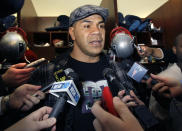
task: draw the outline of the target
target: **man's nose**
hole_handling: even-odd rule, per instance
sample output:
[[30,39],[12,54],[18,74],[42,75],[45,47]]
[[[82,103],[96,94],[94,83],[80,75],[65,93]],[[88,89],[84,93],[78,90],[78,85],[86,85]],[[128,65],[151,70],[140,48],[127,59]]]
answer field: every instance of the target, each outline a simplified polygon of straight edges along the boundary
[[100,32],[100,28],[98,26],[94,26],[92,29],[92,33],[95,34],[99,34]]

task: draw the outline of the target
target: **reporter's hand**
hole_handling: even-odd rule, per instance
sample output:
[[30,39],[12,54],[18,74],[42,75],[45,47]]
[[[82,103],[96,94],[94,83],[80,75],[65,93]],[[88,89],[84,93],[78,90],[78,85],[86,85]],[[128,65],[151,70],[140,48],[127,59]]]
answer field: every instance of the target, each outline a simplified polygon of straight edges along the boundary
[[34,112],[29,115],[23,119],[16,123],[12,126],[5,130],[6,131],[39,131],[43,129],[48,128],[53,126],[52,130],[50,131],[55,131],[56,129],[55,123],[56,125],[56,119],[52,117],[53,118],[48,118],[48,116],[50,113],[52,109],[53,108],[47,107],[43,107]]
[[142,57],[147,57],[151,55],[152,55],[153,51],[153,49],[147,46],[141,45],[140,44],[140,49],[141,47],[142,51],[138,51],[137,49],[138,54]]
[[29,78],[30,78],[31,74],[32,71],[36,69],[34,68],[29,68],[23,69],[24,66],[25,68],[26,63],[17,63],[19,64],[12,65],[2,76],[2,78],[5,84],[11,87],[16,87],[26,83]]
[[145,57],[152,56],[159,59],[163,58],[163,53],[161,49],[159,48],[154,48],[142,45],[140,46],[142,50],[143,51],[137,51],[138,53],[141,57]]
[[125,95],[125,90],[120,91],[118,93],[118,97],[129,107],[133,107],[139,105],[144,105],[144,103],[139,99],[137,97],[133,91],[131,89],[130,91],[130,95]]
[[[158,94],[158,95],[163,97],[164,98],[171,99],[171,94],[170,96],[169,88],[168,87],[164,85],[165,84],[161,82],[156,79],[154,79],[158,81],[157,82],[156,84],[152,84],[152,80],[155,78],[150,77],[149,79],[145,81],[143,79],[142,83],[143,82],[147,84],[147,88],[151,88],[152,90],[153,91]],[[151,75],[152,77],[152,74]]]
[[[166,97],[170,97],[169,98],[178,96],[182,94],[182,87],[181,83],[177,80],[171,78],[167,78],[151,74],[151,77],[159,82],[159,83],[155,85],[152,89],[154,90],[158,90],[158,92],[166,96]],[[169,92],[167,93],[164,91],[168,90]]]
[[[25,84],[19,87],[11,94],[10,95],[9,104],[11,108],[16,109],[20,109],[20,107],[22,107],[21,110],[25,111],[28,110],[34,106],[34,105],[39,103],[40,101],[40,100],[44,99],[45,95],[43,92],[39,91],[38,91],[41,87],[42,86],[38,86],[27,84]],[[36,94],[36,98],[34,95],[32,94]]]
[[114,107],[119,116],[119,117],[114,116],[111,114],[105,111],[101,106],[101,101],[96,101],[92,107],[92,112],[96,118],[93,123],[94,124],[94,128],[98,131],[133,131],[143,131],[143,129],[136,118],[133,115],[129,110],[127,106],[119,99],[121,98],[115,97],[114,96],[113,101]]

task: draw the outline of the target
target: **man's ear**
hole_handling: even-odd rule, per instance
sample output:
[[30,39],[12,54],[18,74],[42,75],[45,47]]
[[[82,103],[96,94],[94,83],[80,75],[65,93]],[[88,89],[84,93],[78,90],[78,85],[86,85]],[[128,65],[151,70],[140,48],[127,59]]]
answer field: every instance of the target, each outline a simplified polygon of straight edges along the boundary
[[69,27],[69,33],[73,41],[74,40],[75,40],[74,27]]
[[174,54],[176,54],[176,47],[174,45],[172,48]]

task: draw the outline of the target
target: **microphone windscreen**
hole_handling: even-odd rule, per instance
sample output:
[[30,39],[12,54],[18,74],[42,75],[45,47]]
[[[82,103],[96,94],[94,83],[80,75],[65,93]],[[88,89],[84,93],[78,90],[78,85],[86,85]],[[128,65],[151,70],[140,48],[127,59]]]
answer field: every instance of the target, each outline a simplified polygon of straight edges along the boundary
[[108,68],[105,68],[103,71],[103,75],[105,78],[109,83],[110,87],[113,87],[111,88],[110,89],[110,90],[113,96],[117,96],[119,91],[123,89],[125,89],[121,83],[120,83],[116,77],[115,73],[112,69]]
[[69,68],[65,69],[64,71],[66,75],[68,80],[73,80],[76,85],[79,83],[79,77],[77,73],[76,72],[75,73],[73,69]]
[[114,74],[113,70],[109,68],[105,68],[102,73],[104,77],[105,78],[110,80],[111,82],[112,80],[112,78],[110,77],[114,76]]

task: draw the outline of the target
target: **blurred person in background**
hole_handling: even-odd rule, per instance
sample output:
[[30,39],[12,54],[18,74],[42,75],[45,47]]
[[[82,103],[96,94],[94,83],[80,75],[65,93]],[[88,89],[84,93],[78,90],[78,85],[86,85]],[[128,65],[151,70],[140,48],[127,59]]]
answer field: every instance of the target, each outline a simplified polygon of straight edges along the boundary
[[[147,83],[148,87],[152,89],[152,94],[150,98],[150,102],[149,107],[155,116],[156,117],[164,123],[164,126],[161,127],[166,129],[164,130],[181,130],[182,128],[179,126],[182,124],[177,124],[174,126],[173,122],[176,123],[173,119],[171,123],[171,113],[169,109],[171,108],[171,105],[173,105],[173,108],[176,104],[176,109],[181,107],[180,97],[174,97],[173,93],[177,91],[174,90],[178,90],[180,94],[180,88],[170,88],[163,83],[158,80],[160,82],[156,83],[158,84],[152,85],[151,84],[152,79],[150,77],[147,81]],[[174,42],[173,51],[177,58],[177,62],[170,65],[164,71],[160,72],[157,76],[164,78],[167,78],[172,80],[174,79],[177,81],[181,81],[182,79],[182,71],[181,73],[182,67],[182,34],[178,34],[180,35],[177,35]],[[179,119],[179,121],[181,121],[180,119],[181,118],[180,113],[176,111],[176,112],[180,118]],[[156,77],[154,76],[153,76],[154,78]]]

